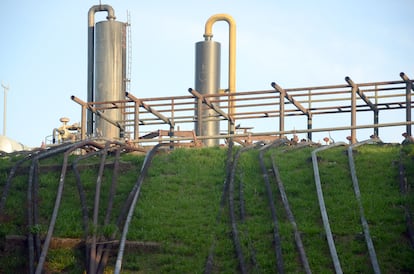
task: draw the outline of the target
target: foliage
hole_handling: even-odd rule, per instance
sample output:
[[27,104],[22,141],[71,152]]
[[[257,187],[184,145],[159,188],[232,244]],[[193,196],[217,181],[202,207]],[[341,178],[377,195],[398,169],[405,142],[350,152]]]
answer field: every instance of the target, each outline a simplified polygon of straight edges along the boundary
[[[128,241],[157,242],[162,248],[154,250],[130,250],[124,256],[123,273],[203,273],[209,250],[214,250],[214,273],[231,273],[239,270],[232,241],[227,199],[221,211],[220,206],[226,175],[225,169],[227,152],[223,147],[194,149],[178,148],[155,156],[147,177],[143,183],[128,235]],[[407,239],[404,208],[408,208],[411,215],[414,207],[414,199],[412,189],[414,185],[414,146],[384,145],[365,145],[354,149],[354,155],[362,201],[382,273],[406,273],[414,271],[414,252]],[[299,148],[284,146],[268,150],[265,154],[266,169],[272,169],[272,157],[278,169],[307,254],[310,266],[314,273],[333,273],[333,268],[319,210],[311,158],[312,147]],[[318,152],[318,162],[322,186],[332,231],[342,268],[347,273],[368,273],[372,271],[362,230],[358,208],[350,175],[345,146]],[[241,153],[235,179],[235,199],[238,217],[240,213],[240,201],[245,200],[246,217],[243,221],[239,219],[237,224],[243,252],[250,273],[269,273],[275,271],[275,259],[269,203],[258,158],[259,152],[254,149]],[[45,234],[54,204],[62,160],[61,156],[40,162],[40,194],[39,198],[40,224],[26,228],[26,220],[27,164],[23,166],[13,180],[0,227],[0,273],[24,271],[26,260],[12,252],[4,250],[4,236],[12,234],[25,235],[29,232]],[[106,237],[115,233],[119,238],[119,231],[114,222],[139,175],[144,155],[124,154],[121,158],[123,167],[119,174],[113,214],[109,224],[103,224],[112,177],[112,168],[106,168],[103,177],[100,203],[98,228],[90,224],[89,230]],[[74,174],[70,169],[66,178],[65,187],[54,235],[60,237],[82,238],[84,232],[79,196]],[[281,237],[286,273],[303,273],[294,241],[293,228],[287,218],[274,176],[270,177]],[[80,249],[54,249],[49,251],[47,259],[47,270],[51,272],[82,273],[84,251]],[[88,203],[89,221],[92,214],[99,158],[79,163],[82,182]],[[0,157],[0,191],[4,186],[8,172],[17,159]],[[400,193],[399,163],[404,163],[408,193]],[[108,155],[108,161],[113,163],[113,155]],[[108,267],[106,273],[112,272],[112,267]],[[114,256],[109,265],[114,265]]]

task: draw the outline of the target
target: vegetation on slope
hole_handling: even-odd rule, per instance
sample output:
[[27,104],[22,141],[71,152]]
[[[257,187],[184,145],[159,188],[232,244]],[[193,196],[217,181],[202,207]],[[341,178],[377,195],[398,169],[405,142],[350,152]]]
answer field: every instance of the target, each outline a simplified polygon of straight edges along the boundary
[[[156,155],[143,185],[128,235],[128,240],[159,243],[161,248],[150,250],[129,250],[124,256],[123,273],[200,273],[204,271],[208,254],[212,249],[214,261],[213,273],[229,273],[237,271],[238,265],[232,241],[227,198],[222,200],[226,177],[226,148],[187,149],[182,148]],[[407,237],[405,208],[414,209],[413,191],[401,195],[400,188],[399,167],[400,159],[405,164],[406,181],[409,191],[414,185],[414,146],[384,145],[366,145],[357,148],[354,154],[364,209],[382,273],[408,273],[414,271],[414,250]],[[320,176],[331,227],[342,268],[345,273],[372,272],[351,180],[345,147],[339,147],[318,153]],[[272,155],[279,170],[293,214],[302,238],[311,269],[315,273],[327,273],[334,272],[318,205],[311,159],[312,147],[297,148],[284,146],[268,150],[265,155],[266,165],[270,169]],[[258,159],[259,151],[251,150],[241,154],[235,179],[235,202],[245,201],[246,220],[237,222],[242,249],[250,273],[267,273],[275,271],[276,260],[274,254],[273,229],[266,190]],[[40,226],[26,227],[27,167],[23,166],[14,180],[0,224],[0,274],[26,269],[25,250],[5,250],[6,235],[24,235],[33,230],[46,233],[55,198],[62,157],[40,161]],[[64,195],[54,235],[58,237],[83,238],[82,214],[74,176],[70,171],[65,184]],[[114,224],[128,194],[138,177],[145,156],[127,154],[122,156],[123,169],[118,179],[117,191],[114,214],[110,224],[95,228],[101,236],[107,236],[115,232],[119,239],[120,233]],[[270,176],[281,236],[285,271],[290,274],[303,272],[294,242],[293,229],[286,217],[274,177]],[[49,272],[81,273],[85,269],[83,248],[69,249],[51,249],[46,260]],[[88,208],[92,211],[98,164],[81,170],[82,179],[89,204]],[[103,219],[112,176],[111,168],[105,168],[100,212]],[[0,161],[0,191],[2,191],[11,166],[16,162],[17,158],[3,157]],[[88,160],[88,164],[100,163],[97,159]],[[113,155],[108,155],[108,161],[113,160]]]

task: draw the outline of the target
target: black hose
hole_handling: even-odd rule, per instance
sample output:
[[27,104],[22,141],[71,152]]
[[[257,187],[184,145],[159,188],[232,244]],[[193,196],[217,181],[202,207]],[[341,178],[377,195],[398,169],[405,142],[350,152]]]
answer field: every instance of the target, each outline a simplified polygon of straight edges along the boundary
[[[262,171],[263,177],[265,182],[265,186],[268,198],[269,205],[271,213],[273,228],[273,232],[274,244],[276,259],[277,269],[278,273],[284,273],[284,265],[281,245],[281,241],[279,232],[279,228],[275,205],[269,179],[268,174],[264,160],[264,152],[272,146],[268,145],[260,149],[259,156],[259,160]],[[278,143],[272,145],[280,144]]]
[[61,150],[65,152],[63,161],[61,174],[59,182],[58,187],[55,203],[46,237],[43,245],[42,252],[39,259],[36,269],[36,274],[41,274],[48,250],[53,233],[59,209],[62,196],[68,162],[68,156],[75,150],[81,148],[88,149],[92,146],[96,148],[102,148],[102,146],[92,141],[86,140],[88,141],[83,141],[70,145],[66,148]]
[[[408,237],[412,248],[414,248],[414,228],[409,206],[407,202],[403,206],[405,213],[406,224]],[[402,159],[402,151],[400,152],[399,169],[399,176],[400,188],[400,192],[402,196],[406,196],[408,193],[407,181],[405,173],[405,168]]]
[[239,263],[240,273],[247,273],[247,270],[245,262],[243,253],[240,242],[235,213],[234,200],[234,179],[238,161],[241,154],[247,148],[243,148],[238,151],[234,157],[232,164],[230,168],[229,177],[229,190],[228,194],[229,206],[229,210],[230,218],[232,233],[233,242],[236,254]]
[[10,171],[4,187],[3,190],[2,196],[0,202],[0,216],[3,212],[3,208],[4,209],[8,194],[11,186],[12,180],[13,179],[17,169],[25,162],[29,160],[33,157],[34,157],[34,154],[28,154],[27,156],[22,159],[21,159],[16,163],[15,164]]
[[27,216],[28,220],[27,222],[28,230],[27,234],[28,236],[27,240],[28,244],[29,262],[29,272],[30,274],[34,273],[34,252],[35,254],[34,246],[34,242],[33,235],[32,231],[34,227],[33,224],[33,203],[32,198],[34,170],[36,159],[33,159],[31,166],[30,166],[28,183],[27,192],[27,200],[26,204],[27,210]]
[[[226,198],[228,195],[230,169],[232,162],[233,157],[232,154],[233,147],[234,143],[232,139],[233,138],[229,138],[226,162],[225,168],[226,174],[225,180],[223,185],[223,189],[220,201],[220,205],[219,210],[216,217],[216,224],[219,225],[221,221],[221,218],[223,213],[226,200]],[[214,260],[214,252],[217,240],[217,235],[214,235],[214,237],[211,245],[210,246],[208,255],[206,260],[204,272],[205,274],[209,274],[213,272]]]
[[[237,222],[235,213],[234,198],[234,183],[238,162],[242,153],[262,145],[262,143],[257,143],[257,144],[241,148],[235,155],[231,166],[229,180],[229,209],[233,240],[237,258],[238,258],[240,270],[243,274],[248,272],[246,264],[240,242],[238,229],[237,226]],[[240,209],[240,217],[241,221],[244,221],[245,212],[244,203],[243,193],[241,180],[239,180],[239,187]],[[254,249],[249,241],[249,248],[253,257],[252,261],[255,267],[257,267],[257,263],[256,259],[254,255],[255,254]]]
[[[87,206],[86,197],[84,189],[82,185],[81,178],[78,168],[78,162],[83,159],[85,158],[85,155],[82,156],[77,158],[73,161],[72,166],[73,171],[75,176],[76,182],[81,204],[82,217],[82,221],[84,233],[85,245],[85,261],[86,261],[88,265],[90,260],[89,254],[90,256],[90,249],[88,244],[89,224],[88,210]],[[90,153],[86,155],[87,156],[93,153]]]
[[[240,210],[240,222],[243,223],[245,222],[246,214],[245,203],[243,187],[244,183],[242,173],[240,174],[239,183],[239,190]],[[256,251],[251,240],[248,236],[248,231],[244,232],[248,240],[248,248],[250,252],[250,260],[252,264],[253,268],[257,269],[256,270],[256,273],[260,273],[259,268],[258,262],[256,256]]]
[[[65,150],[68,146],[59,146],[59,147],[46,151],[41,151],[33,157],[31,167],[30,165],[29,173],[27,193],[27,213],[28,223],[27,221],[28,230],[27,235],[29,259],[29,273],[33,273],[35,268],[34,264],[35,256],[35,242],[33,237],[37,223],[34,222],[34,215],[38,216],[37,210],[37,206],[34,205],[33,200],[33,182],[36,176],[34,171],[37,170],[38,162],[41,159],[53,156],[60,152]],[[35,241],[39,244],[39,238]],[[39,236],[37,234],[36,238]],[[38,250],[41,248],[37,248]]]
[[[35,169],[33,187],[33,207],[34,205],[33,212],[33,220],[34,224],[39,224],[39,219],[40,221],[39,214],[38,206],[39,188],[39,163],[37,160],[35,164]],[[34,235],[35,237],[35,254],[37,254],[37,256],[40,256],[41,250],[41,242],[39,232],[36,228]]]
[[278,186],[278,187],[282,200],[287,216],[288,219],[292,226],[294,230],[294,235],[295,241],[299,254],[302,265],[304,269],[305,273],[310,274],[311,270],[309,264],[299,231],[292,211],[291,211],[290,207],[284,187],[282,180],[281,180],[279,171],[275,163],[273,155],[271,156],[272,162],[272,167]]
[[109,146],[109,142],[107,142],[104,149],[100,151],[101,159],[97,178],[95,188],[95,197],[94,201],[93,220],[92,239],[91,243],[90,254],[89,273],[96,273],[97,265],[100,259],[101,258],[97,258],[96,241],[97,243],[97,232],[99,213],[99,208],[100,196],[102,181],[106,158]]
[[[116,193],[116,189],[119,171],[120,153],[121,155],[122,147],[119,147],[116,151],[113,172],[110,192],[108,200],[108,204],[106,213],[104,221],[104,225],[108,225],[110,222],[114,202],[114,198]],[[98,264],[97,273],[103,273],[109,257],[109,252],[103,252],[104,250],[108,250],[112,247],[112,243],[107,245],[100,245],[98,249],[98,256],[100,260]]]
[[129,225],[132,218],[133,213],[135,209],[136,204],[138,200],[142,184],[147,174],[153,158],[155,154],[161,146],[170,145],[172,144],[168,144],[160,143],[153,147],[151,151],[147,153],[146,157],[143,164],[140,175],[134,187],[133,191],[133,196],[128,209],[128,214],[125,221],[122,233],[117,257],[114,272],[115,274],[119,274],[121,270],[123,257],[126,238],[129,229]]

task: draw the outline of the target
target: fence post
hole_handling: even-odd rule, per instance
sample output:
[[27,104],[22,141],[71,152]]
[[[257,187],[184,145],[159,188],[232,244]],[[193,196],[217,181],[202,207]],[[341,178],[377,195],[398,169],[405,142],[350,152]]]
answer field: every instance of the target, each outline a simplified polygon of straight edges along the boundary
[[[406,85],[406,122],[411,122],[411,90],[413,89],[413,85],[412,82],[404,72],[401,72],[400,75],[401,78],[405,81]],[[410,136],[412,136],[411,125],[412,124],[407,123],[406,128],[406,133]]]

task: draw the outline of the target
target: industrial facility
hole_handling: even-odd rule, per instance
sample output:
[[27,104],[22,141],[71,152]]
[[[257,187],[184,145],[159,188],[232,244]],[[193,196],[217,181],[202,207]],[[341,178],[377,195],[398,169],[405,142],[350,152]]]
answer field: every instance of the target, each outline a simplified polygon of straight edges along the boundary
[[[400,73],[400,80],[388,82],[355,83],[347,75],[344,84],[327,86],[286,89],[273,82],[270,90],[254,91],[238,91],[236,87],[236,22],[229,14],[213,14],[206,22],[203,36],[205,40],[195,43],[195,57],[194,88],[189,88],[190,95],[152,98],[142,98],[127,89],[130,79],[128,79],[128,50],[129,23],[116,21],[115,10],[110,5],[98,5],[90,8],[88,15],[88,54],[87,101],[72,95],[72,100],[81,106],[81,122],[69,126],[67,117],[61,119],[62,125],[53,131],[52,144],[69,141],[97,138],[125,140],[138,146],[164,141],[175,142],[191,146],[215,146],[225,143],[228,138],[232,137],[240,144],[250,144],[256,141],[271,141],[287,135],[305,134],[307,140],[312,140],[312,132],[349,131],[350,140],[355,144],[357,129],[371,129],[373,135],[380,136],[380,127],[405,126],[407,134],[411,136],[412,90],[412,81],[404,72]],[[221,87],[221,44],[213,39],[213,24],[218,21],[228,22],[229,34],[228,87]],[[335,128],[321,128],[313,122],[313,117],[321,115],[334,115],[349,113],[348,124],[339,125]],[[383,111],[397,109],[405,110],[406,116],[404,120],[381,123],[379,113]],[[292,116],[304,116],[307,122],[302,125],[295,123],[295,130],[285,131],[285,120]],[[372,112],[373,116],[372,123],[364,125],[357,124],[357,113]],[[269,126],[269,131],[257,133],[254,129],[255,125],[264,120]],[[95,23],[95,15],[99,11],[107,14],[106,20]]]
[[[344,76],[344,82],[336,85],[285,88],[280,83],[268,82],[269,89],[240,91],[236,85],[236,20],[229,14],[212,14],[200,28],[202,40],[194,43],[194,83],[187,94],[164,97],[144,97],[130,88],[130,23],[118,21],[114,7],[100,4],[92,6],[87,13],[87,84],[83,98],[72,95],[68,100],[70,106],[79,110],[81,121],[71,121],[71,117],[57,117],[61,123],[50,130],[40,147],[30,148],[6,137],[5,118],[3,134],[0,138],[1,173],[4,178],[0,203],[2,266],[33,273],[78,271],[84,273],[119,273],[123,271],[183,273],[200,272],[208,273],[315,272],[352,272],[411,271],[414,244],[411,191],[413,158],[412,115],[414,81],[405,72],[396,72],[396,80],[358,83],[349,76]],[[227,86],[222,86],[222,44],[214,39],[213,27],[219,20],[228,24],[228,43]],[[402,145],[385,143],[380,139],[384,128],[404,127]],[[71,263],[53,266],[55,257],[71,257]],[[328,118],[337,119],[334,127],[323,127],[319,120]],[[347,142],[335,141],[330,135],[335,132],[345,133]],[[403,114],[394,120],[384,119],[393,110]],[[25,259],[9,262],[5,258],[15,254]],[[185,260],[191,271],[180,271],[179,267]],[[97,13],[106,14],[105,20],[96,22]],[[326,134],[322,142],[314,137],[316,133]],[[146,193],[140,196],[142,185],[154,187],[145,189]],[[361,201],[361,192],[364,197],[375,197],[371,200]],[[66,248],[64,256],[54,251]],[[264,123],[266,130],[257,129]],[[174,149],[179,147],[204,149]],[[382,236],[390,226],[389,234]],[[182,257],[181,261],[172,258]]]

